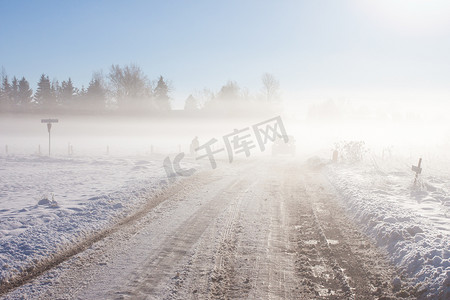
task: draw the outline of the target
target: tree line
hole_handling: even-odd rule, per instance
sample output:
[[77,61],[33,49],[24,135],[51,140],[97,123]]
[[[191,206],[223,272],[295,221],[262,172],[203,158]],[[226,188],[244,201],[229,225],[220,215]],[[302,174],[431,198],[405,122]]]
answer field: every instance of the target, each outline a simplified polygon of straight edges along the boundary
[[[151,82],[138,65],[130,64],[122,67],[118,65],[112,65],[107,76],[100,72],[95,72],[87,87],[76,88],[70,77],[65,81],[51,80],[47,74],[42,74],[38,80],[36,91],[32,90],[29,83],[25,77],[18,78],[14,76],[10,79],[3,70],[0,87],[0,112],[24,112],[49,113],[62,112],[85,113],[120,112],[128,113],[167,112],[172,110],[170,94],[172,90],[171,84],[162,76]],[[262,93],[257,96],[251,96],[247,89],[240,88],[236,82],[228,81],[216,94],[207,89],[190,95],[186,100],[184,108],[186,112],[203,111],[212,112],[244,110],[264,103],[277,103],[279,99],[279,83],[272,74],[264,74],[262,78]]]
[[260,93],[253,94],[246,88],[242,88],[234,81],[229,81],[216,93],[208,89],[192,94],[185,100],[184,110],[188,112],[201,111],[217,114],[230,114],[243,113],[247,114],[253,112],[263,111],[264,110],[278,108],[281,101],[280,88],[279,82],[273,74],[266,73],[261,77],[262,87]]
[[123,111],[143,110],[148,111],[167,111],[171,109],[169,93],[170,87],[167,81],[161,76],[152,83],[138,66],[132,64],[127,66],[112,65],[109,72],[106,76],[100,72],[94,73],[88,87],[77,88],[70,77],[62,82],[55,80],[51,81],[48,75],[42,74],[38,80],[36,90],[33,92],[27,79],[23,77],[19,79],[15,75],[11,80],[3,71],[0,89],[0,111],[5,112],[52,112],[71,111],[80,112]]

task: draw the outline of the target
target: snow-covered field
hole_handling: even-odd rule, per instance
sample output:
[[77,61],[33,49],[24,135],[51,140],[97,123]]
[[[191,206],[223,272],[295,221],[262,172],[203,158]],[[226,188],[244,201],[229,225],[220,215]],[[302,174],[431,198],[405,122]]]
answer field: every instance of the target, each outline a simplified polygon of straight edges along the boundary
[[[143,205],[149,197],[161,192],[161,182],[166,176],[163,166],[164,155],[151,154],[154,145],[157,152],[175,153],[180,150],[186,151],[192,136],[199,130],[203,141],[226,134],[231,126],[211,132],[202,132],[205,126],[190,126],[184,135],[177,131],[180,126],[174,126],[156,137],[149,134],[131,138],[125,135],[119,137],[97,134],[84,136],[79,133],[71,134],[67,128],[64,135],[55,129],[54,156],[38,155],[38,145],[46,145],[45,128],[39,127],[39,136],[34,130],[34,123],[28,126],[29,135],[21,135],[16,132],[1,135],[9,146],[9,155],[0,154],[0,284],[39,261],[53,256],[94,234],[111,226]],[[438,296],[445,299],[450,293],[450,159],[448,155],[434,156],[430,154],[435,152],[446,153],[445,149],[437,149],[427,146],[423,162],[423,172],[417,186],[413,186],[414,175],[410,166],[417,163],[418,153],[411,153],[408,158],[399,155],[383,160],[374,155],[367,155],[365,162],[358,164],[328,164],[324,170],[350,216],[377,245],[386,251],[394,264],[400,268],[403,276],[393,284],[399,290],[411,283],[429,297]],[[310,152],[306,145],[312,138],[310,132],[300,130],[297,139],[297,152],[302,163]],[[336,137],[326,137],[327,127],[313,136],[318,139],[324,137],[317,147],[323,149],[325,143],[328,147]],[[153,127],[128,127],[126,132],[136,132],[136,128],[154,134]],[[67,142],[75,146],[75,155],[67,156]],[[196,162],[186,158],[184,167],[199,166]],[[172,131],[178,133],[177,137],[169,137]],[[210,170],[209,162],[205,161],[205,167]],[[229,166],[226,156],[224,162],[219,162]],[[111,155],[106,154],[106,149],[111,149]],[[89,131],[86,124],[83,133]],[[270,156],[269,151],[263,154]]]
[[0,283],[25,269],[38,260],[51,256],[94,232],[109,227],[118,217],[128,214],[143,203],[147,197],[156,193],[161,188],[161,181],[166,176],[162,167],[162,157],[137,156],[119,157],[52,157],[34,156],[0,156]]
[[339,164],[327,166],[327,174],[329,179],[341,195],[341,199],[356,222],[360,224],[364,232],[374,239],[378,245],[387,251],[391,259],[418,290],[431,297],[439,296],[443,299],[450,296],[450,166],[444,164],[446,160],[438,159],[424,160],[423,167],[423,173],[419,179],[419,184],[414,186],[414,174],[411,170],[411,165],[416,163],[400,157],[396,157],[385,160],[374,158],[364,164],[352,165]]

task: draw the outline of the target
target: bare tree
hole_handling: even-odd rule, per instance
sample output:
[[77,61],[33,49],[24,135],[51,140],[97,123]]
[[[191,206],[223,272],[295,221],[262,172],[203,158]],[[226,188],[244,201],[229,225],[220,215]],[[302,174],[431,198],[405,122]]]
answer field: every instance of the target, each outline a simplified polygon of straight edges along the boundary
[[268,102],[275,102],[279,100],[280,83],[279,82],[275,77],[275,76],[269,73],[265,73],[262,77],[263,89],[264,96],[265,96]]
[[143,100],[150,99],[151,93],[151,86],[147,78],[138,65],[131,64],[123,67],[116,65],[112,65],[108,77],[111,83],[114,96],[116,98],[119,108],[129,108],[141,106]]
[[204,88],[204,89],[200,91],[196,91],[193,96],[197,99],[198,105],[199,108],[202,109],[209,105],[214,99],[214,93],[210,90],[206,88]]

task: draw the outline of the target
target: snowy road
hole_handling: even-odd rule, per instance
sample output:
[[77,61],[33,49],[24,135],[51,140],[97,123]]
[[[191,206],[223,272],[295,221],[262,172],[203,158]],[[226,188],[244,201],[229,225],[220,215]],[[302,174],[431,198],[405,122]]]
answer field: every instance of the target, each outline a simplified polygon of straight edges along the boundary
[[3,296],[6,300],[23,297],[49,299],[225,299],[231,298],[268,299],[306,299],[319,298],[368,299],[393,295],[391,283],[396,274],[385,258],[348,218],[336,198],[334,190],[320,172],[295,161],[266,160],[238,162],[212,170],[200,172],[173,185],[162,194],[150,199],[140,212],[124,221],[113,230],[81,252]]

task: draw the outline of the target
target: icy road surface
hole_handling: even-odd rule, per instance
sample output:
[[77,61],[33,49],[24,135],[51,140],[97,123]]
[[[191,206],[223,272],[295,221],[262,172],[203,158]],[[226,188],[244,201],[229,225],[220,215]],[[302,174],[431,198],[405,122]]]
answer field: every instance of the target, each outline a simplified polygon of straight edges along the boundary
[[150,197],[140,212],[121,223],[113,230],[81,252],[3,296],[7,299],[25,298],[58,299],[214,299],[241,298],[258,299],[309,299],[318,298],[369,299],[401,293],[405,296],[415,296],[404,286],[394,292],[392,283],[397,275],[385,257],[358,229],[346,216],[344,209],[336,199],[334,190],[320,172],[309,168],[299,162],[269,160],[263,163],[254,161],[239,162],[200,172],[172,185],[162,195]]

